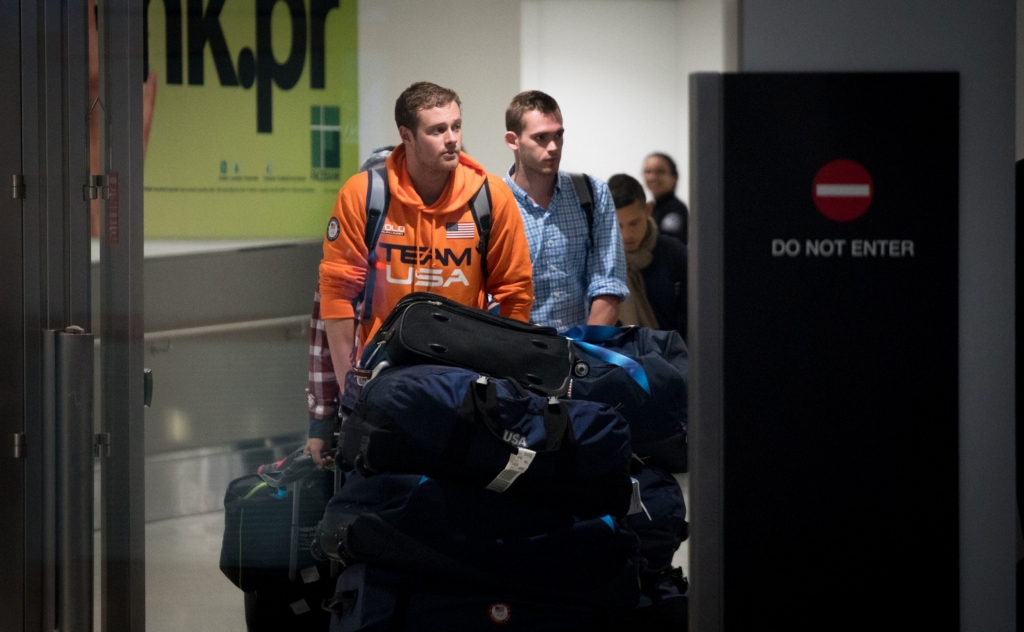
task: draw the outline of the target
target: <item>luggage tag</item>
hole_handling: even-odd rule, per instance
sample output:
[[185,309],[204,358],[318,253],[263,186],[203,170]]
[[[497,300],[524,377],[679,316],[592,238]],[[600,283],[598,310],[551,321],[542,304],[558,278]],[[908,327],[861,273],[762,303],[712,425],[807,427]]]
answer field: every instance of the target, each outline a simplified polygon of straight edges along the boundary
[[355,377],[357,385],[361,387],[365,386],[372,377],[372,371],[367,369],[353,367],[352,372]]
[[318,570],[316,566],[312,566],[307,568],[306,568],[301,571],[301,577],[304,584],[314,583],[320,579],[320,575]]
[[536,452],[525,448],[519,447],[516,453],[510,455],[509,460],[505,468],[486,488],[486,489],[500,493],[504,492],[522,473],[526,471],[536,456]]
[[631,477],[632,485],[632,494],[630,502],[630,506],[627,515],[632,515],[642,512],[647,516],[648,520],[652,520],[651,516],[644,505],[643,505],[640,493],[640,485],[638,480]]
[[[363,355],[353,366],[352,371],[356,379],[357,384],[361,387],[365,386],[369,381],[379,373],[384,367],[374,368],[367,368],[373,366],[373,360],[385,343],[385,341],[379,341],[374,347],[365,349]],[[358,339],[355,344],[358,345]]]

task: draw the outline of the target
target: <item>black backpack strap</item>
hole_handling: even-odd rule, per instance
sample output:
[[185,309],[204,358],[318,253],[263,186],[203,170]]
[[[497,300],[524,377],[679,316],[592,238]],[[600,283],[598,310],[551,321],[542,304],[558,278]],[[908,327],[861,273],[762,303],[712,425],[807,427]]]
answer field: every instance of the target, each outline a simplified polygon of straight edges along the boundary
[[470,209],[479,234],[479,242],[477,248],[485,282],[488,277],[487,254],[489,243],[489,237],[492,225],[492,200],[489,185],[485,177],[484,184],[469,202]]
[[361,322],[369,318],[372,312],[373,292],[376,274],[376,246],[385,222],[390,196],[386,167],[381,167],[368,171],[368,187],[366,197],[366,211],[367,215],[364,240],[368,252],[367,256],[368,266],[363,289],[358,299],[356,312],[357,320]]
[[366,198],[367,223],[365,233],[365,243],[368,249],[373,249],[378,241],[383,225],[390,196],[387,174],[385,166],[368,171],[368,188]]
[[571,173],[570,176],[574,189],[580,201],[580,205],[586,216],[588,231],[588,248],[593,245],[594,241],[593,234],[595,197],[592,183],[589,177],[585,174],[581,174]]

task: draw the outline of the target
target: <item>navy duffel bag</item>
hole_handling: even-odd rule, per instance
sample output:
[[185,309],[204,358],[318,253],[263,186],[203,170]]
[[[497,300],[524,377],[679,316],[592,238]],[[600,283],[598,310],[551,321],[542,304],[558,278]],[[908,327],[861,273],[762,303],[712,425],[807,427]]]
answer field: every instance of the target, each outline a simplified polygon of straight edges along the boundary
[[561,401],[530,393],[510,380],[484,377],[466,369],[432,365],[387,369],[362,387],[356,407],[343,423],[339,439],[340,458],[361,473],[422,473],[524,498],[585,518],[606,515],[623,516],[628,512],[633,487],[628,473],[631,454],[628,423],[610,406],[587,401]]
[[[417,577],[370,565],[355,564],[345,569],[338,578],[336,595],[324,603],[324,608],[332,612],[330,632],[430,632],[447,631],[470,632],[590,632],[611,630],[604,615],[590,607],[524,598],[502,592],[476,591],[425,581]],[[623,623],[619,622],[614,629],[621,632]]]
[[640,538],[641,556],[647,560],[647,569],[655,573],[670,570],[673,557],[680,545],[688,536],[688,524],[686,520],[686,508],[682,491],[674,476],[654,466],[644,466],[642,470],[633,475],[639,483],[641,500],[645,510],[626,517],[626,525]]
[[614,406],[630,424],[632,451],[644,461],[672,472],[687,472],[687,348],[678,332],[636,327],[583,326],[570,329],[565,335],[574,341],[576,361],[570,394],[571,398],[600,402]]
[[639,539],[611,516],[580,520],[563,511],[541,507],[527,501],[450,481],[406,474],[382,474],[366,477],[352,472],[328,506],[318,530],[317,546],[328,557],[345,563],[364,562],[407,572],[466,590],[507,592],[538,599],[628,609],[635,606],[639,597]]

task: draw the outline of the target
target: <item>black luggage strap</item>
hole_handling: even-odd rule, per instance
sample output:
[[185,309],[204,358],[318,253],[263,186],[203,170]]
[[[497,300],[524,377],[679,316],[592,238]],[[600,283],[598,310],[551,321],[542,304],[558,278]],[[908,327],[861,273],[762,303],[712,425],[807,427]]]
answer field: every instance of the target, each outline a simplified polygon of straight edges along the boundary
[[556,476],[562,480],[572,480],[575,476],[575,467],[578,444],[575,435],[565,404],[555,397],[550,397],[544,413],[545,431],[548,442],[546,447],[548,451],[557,451],[554,464]]
[[580,201],[580,207],[584,212],[586,217],[588,230],[588,252],[593,245],[594,241],[593,235],[594,213],[594,194],[592,182],[586,174],[569,173],[576,194]]
[[479,240],[477,248],[484,277],[485,282],[489,275],[489,271],[487,263],[487,253],[489,246],[489,239],[492,223],[492,201],[488,183],[485,177],[484,184],[470,200],[469,205],[471,212],[479,234]]
[[[478,424],[482,423],[508,450],[511,455],[519,449],[504,442],[502,436],[504,429],[500,421],[500,412],[498,405],[497,387],[493,381],[483,377],[471,384],[458,413],[455,428],[441,457],[445,465],[456,470],[464,463],[469,453]],[[555,398],[550,398],[544,413],[544,419],[546,440],[543,448],[537,453],[553,453],[553,463],[556,474],[560,479],[569,480],[574,477],[577,448],[576,439],[564,405]]]
[[358,590],[348,590],[336,593],[332,596],[322,601],[321,608],[325,611],[342,616],[354,610],[358,597]]

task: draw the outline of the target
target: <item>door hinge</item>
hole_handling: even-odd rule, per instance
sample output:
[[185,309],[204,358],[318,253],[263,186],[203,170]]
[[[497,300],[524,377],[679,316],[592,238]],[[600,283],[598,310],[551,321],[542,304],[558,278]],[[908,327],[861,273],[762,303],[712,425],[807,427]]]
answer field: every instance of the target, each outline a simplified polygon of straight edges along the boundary
[[103,175],[90,175],[87,183],[83,187],[83,200],[88,201],[98,199],[101,195],[105,186],[105,179]]
[[12,177],[12,199],[24,199],[26,194],[23,174],[14,174]]
[[100,458],[106,458],[110,456],[110,451],[111,437],[110,433],[98,433],[94,435],[94,456]]
[[153,377],[152,370],[148,368],[144,368],[144,393],[143,404],[145,408],[150,408],[152,403],[153,391]]
[[26,435],[23,433],[15,433],[13,436],[13,457],[16,459],[24,458],[26,451]]

